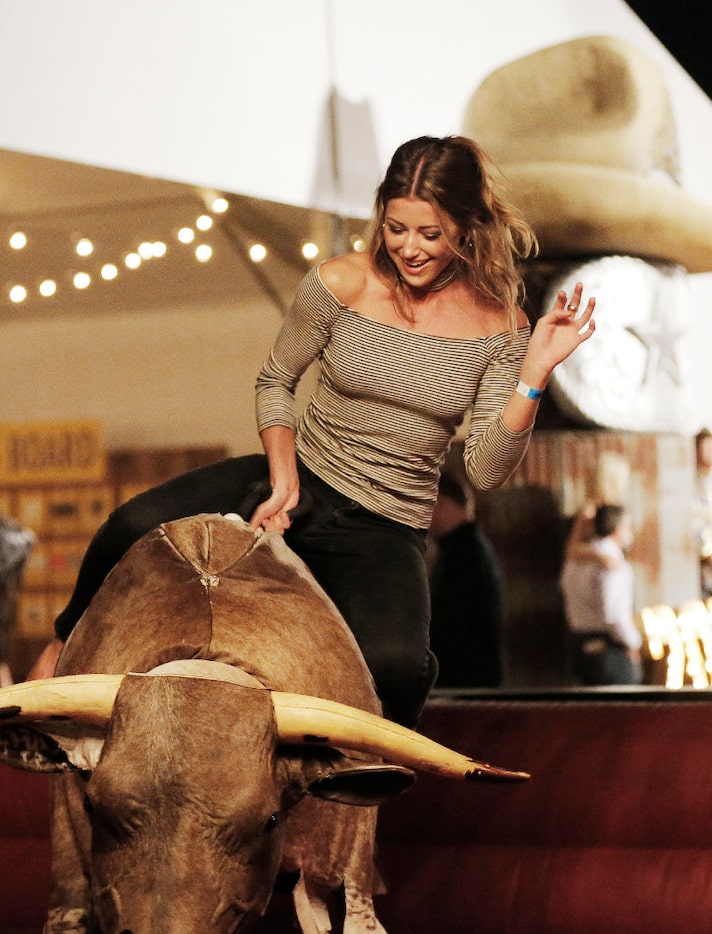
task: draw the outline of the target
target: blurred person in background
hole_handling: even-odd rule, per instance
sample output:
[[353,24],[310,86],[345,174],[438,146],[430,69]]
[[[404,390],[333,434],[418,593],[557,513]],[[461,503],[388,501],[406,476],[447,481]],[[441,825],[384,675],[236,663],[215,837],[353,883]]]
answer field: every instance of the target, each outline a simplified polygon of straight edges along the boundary
[[565,557],[560,581],[566,617],[571,637],[573,671],[583,685],[634,685],[642,683],[642,669],[640,653],[643,638],[634,621],[634,581],[633,570],[625,555],[633,541],[630,517],[620,504],[602,504],[597,507],[593,518],[594,538],[587,543],[589,554]]
[[476,519],[474,496],[452,473],[444,472],[441,478],[429,533],[433,553],[430,575],[431,599],[431,648],[439,662],[439,672],[436,687],[496,687],[502,684],[502,637],[503,617],[501,593],[501,572],[494,548]]
[[702,428],[695,437],[696,469],[696,479],[694,509],[694,531],[700,565],[700,587],[703,600],[712,596],[712,432],[706,428]]

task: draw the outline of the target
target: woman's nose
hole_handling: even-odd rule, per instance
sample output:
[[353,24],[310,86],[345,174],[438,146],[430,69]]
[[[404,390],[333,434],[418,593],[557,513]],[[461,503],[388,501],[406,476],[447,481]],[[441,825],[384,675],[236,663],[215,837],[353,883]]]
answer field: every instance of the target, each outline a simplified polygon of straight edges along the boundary
[[416,255],[419,249],[419,245],[417,239],[417,235],[413,233],[407,233],[402,248],[403,253],[410,256]]

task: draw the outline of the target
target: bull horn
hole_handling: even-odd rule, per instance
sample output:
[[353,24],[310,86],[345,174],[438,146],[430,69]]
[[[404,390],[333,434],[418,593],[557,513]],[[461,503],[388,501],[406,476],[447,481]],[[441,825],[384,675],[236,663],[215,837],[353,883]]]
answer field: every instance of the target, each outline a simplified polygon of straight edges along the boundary
[[86,674],[65,676],[22,682],[0,689],[0,722],[5,719],[44,720],[52,718],[69,718],[103,726],[110,720],[115,698],[125,675],[107,674]]
[[377,755],[393,763],[451,778],[490,781],[522,781],[530,778],[529,773],[509,770],[478,761],[450,749],[416,732],[388,720],[353,707],[320,698],[288,693],[271,692],[278,734],[283,743],[326,744]]

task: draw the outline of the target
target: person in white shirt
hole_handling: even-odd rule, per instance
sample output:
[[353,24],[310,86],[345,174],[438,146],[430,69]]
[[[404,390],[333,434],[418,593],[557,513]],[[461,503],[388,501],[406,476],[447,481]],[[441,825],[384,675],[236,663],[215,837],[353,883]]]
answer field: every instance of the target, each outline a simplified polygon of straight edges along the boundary
[[626,558],[626,552],[632,542],[630,518],[622,506],[606,504],[598,507],[594,517],[595,538],[588,543],[587,553],[565,559],[560,580],[566,617],[571,634],[574,675],[585,685],[641,684],[642,680],[640,653],[643,638],[634,621],[634,585],[633,570]]

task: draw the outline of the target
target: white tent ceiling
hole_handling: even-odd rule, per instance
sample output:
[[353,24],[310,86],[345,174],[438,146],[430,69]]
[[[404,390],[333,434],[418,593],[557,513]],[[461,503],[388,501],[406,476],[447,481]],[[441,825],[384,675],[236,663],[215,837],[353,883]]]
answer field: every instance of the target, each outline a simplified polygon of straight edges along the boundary
[[[265,0],[259,5],[237,0],[170,0],[122,0],[121,4],[88,0],[2,0],[0,43],[0,147],[236,192],[287,203],[368,212],[374,183],[395,146],[412,135],[458,132],[469,96],[491,70],[534,49],[585,34],[607,33],[629,39],[662,62],[680,112],[687,110],[682,98],[698,90],[622,0],[583,4],[568,0],[501,0],[496,5],[476,0],[387,0],[358,0]],[[338,131],[342,179],[346,179],[348,203],[324,203],[323,169],[329,161],[328,100],[333,88],[344,104]]]
[[[629,39],[659,61],[667,74],[679,130],[683,185],[712,204],[712,104],[622,0],[583,4],[570,0],[501,0],[496,5],[474,0],[359,0],[265,0],[258,5],[220,0],[123,0],[122,4],[75,0],[2,0],[0,41],[0,224],[8,231],[18,224],[34,224],[45,244],[47,269],[67,266],[63,252],[73,237],[97,230],[106,256],[120,256],[147,236],[157,237],[190,220],[202,207],[202,188],[238,194],[241,231],[246,240],[268,235],[281,258],[297,264],[299,243],[325,224],[307,208],[362,218],[368,214],[374,187],[395,145],[414,135],[459,132],[469,97],[491,69],[535,49],[581,35],[605,33]],[[111,295],[127,302],[162,301],[195,287],[193,267],[178,258],[156,294],[134,295],[139,278]],[[234,238],[226,244],[216,235],[226,261],[221,271],[214,263],[205,289],[235,288],[235,277],[245,278]],[[5,257],[5,285],[27,272],[27,255]],[[72,310],[93,301],[72,296]]]

